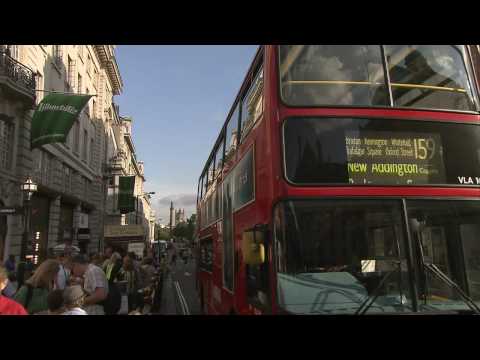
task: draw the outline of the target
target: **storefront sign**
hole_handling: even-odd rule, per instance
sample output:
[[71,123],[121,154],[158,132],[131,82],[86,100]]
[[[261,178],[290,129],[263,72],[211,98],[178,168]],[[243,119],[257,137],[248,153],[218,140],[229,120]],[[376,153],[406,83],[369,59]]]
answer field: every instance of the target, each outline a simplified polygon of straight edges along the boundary
[[125,237],[140,236],[144,236],[144,229],[142,225],[105,225],[104,232],[104,237]]

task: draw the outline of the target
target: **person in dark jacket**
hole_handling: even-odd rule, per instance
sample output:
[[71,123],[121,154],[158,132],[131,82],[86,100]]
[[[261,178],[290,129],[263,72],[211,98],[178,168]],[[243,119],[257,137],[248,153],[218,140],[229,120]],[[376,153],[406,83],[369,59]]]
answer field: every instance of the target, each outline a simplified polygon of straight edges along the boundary
[[119,277],[121,280],[126,281],[126,291],[128,298],[128,312],[138,309],[136,308],[140,305],[138,292],[141,288],[141,280],[139,271],[135,268],[133,260],[130,256],[126,255],[123,259],[123,265],[119,273]]

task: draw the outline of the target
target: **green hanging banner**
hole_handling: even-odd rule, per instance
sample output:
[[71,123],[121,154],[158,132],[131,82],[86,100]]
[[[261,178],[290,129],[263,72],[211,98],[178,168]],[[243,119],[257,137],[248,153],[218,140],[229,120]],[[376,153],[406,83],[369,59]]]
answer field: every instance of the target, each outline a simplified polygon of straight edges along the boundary
[[121,214],[124,214],[135,211],[135,197],[133,196],[135,184],[135,176],[120,176],[119,179],[119,186],[118,207]]
[[74,95],[58,94],[56,93],[47,95],[38,106],[33,116],[31,126],[31,149],[41,146],[45,144],[60,142],[65,142],[68,134],[75,120],[93,95]]

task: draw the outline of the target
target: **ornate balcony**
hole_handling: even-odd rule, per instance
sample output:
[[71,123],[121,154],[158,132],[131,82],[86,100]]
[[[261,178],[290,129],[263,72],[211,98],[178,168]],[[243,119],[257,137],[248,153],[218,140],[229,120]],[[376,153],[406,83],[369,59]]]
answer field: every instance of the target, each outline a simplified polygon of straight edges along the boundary
[[12,92],[24,97],[33,105],[35,97],[35,75],[33,71],[13,58],[5,51],[0,51],[0,83],[8,92]]

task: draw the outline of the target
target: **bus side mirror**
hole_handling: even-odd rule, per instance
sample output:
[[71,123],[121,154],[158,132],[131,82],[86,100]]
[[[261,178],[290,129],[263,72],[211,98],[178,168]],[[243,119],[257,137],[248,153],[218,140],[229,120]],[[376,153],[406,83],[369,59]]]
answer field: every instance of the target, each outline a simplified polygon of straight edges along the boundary
[[257,229],[250,229],[243,232],[242,239],[242,251],[243,257],[245,264],[250,265],[257,265],[265,263],[265,248],[264,244],[265,238],[265,232]]

